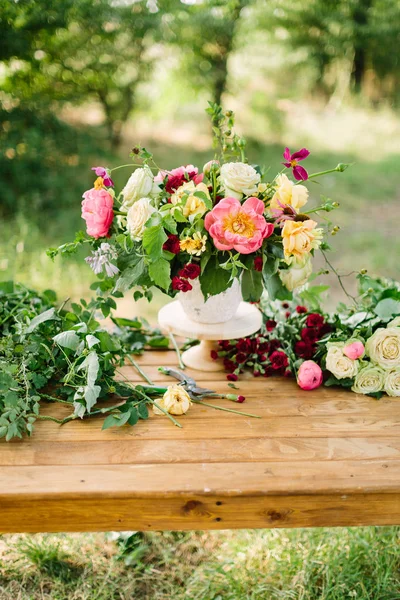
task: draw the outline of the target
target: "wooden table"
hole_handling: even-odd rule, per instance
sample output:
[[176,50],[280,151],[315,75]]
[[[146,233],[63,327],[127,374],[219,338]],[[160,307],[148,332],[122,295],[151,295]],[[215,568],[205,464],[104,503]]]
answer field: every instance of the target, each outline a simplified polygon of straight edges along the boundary
[[[289,379],[250,379],[238,383],[247,400],[242,406],[219,400],[220,405],[256,412],[262,419],[245,418],[196,405],[181,420],[184,429],[175,428],[166,417],[154,416],[132,428],[128,426],[101,431],[101,420],[73,422],[61,427],[51,422],[39,422],[31,439],[0,444],[0,532],[19,532],[130,530],[156,530],[293,527],[400,524],[400,400],[385,398],[379,401],[337,389],[325,388],[312,392],[303,392]],[[177,357],[171,352],[148,352],[139,361],[153,380],[166,381],[157,371],[157,365],[175,365]],[[187,371],[207,386],[222,392],[230,392],[224,375]],[[50,405],[46,413],[62,417],[66,414],[66,407]],[[131,382],[140,380],[133,368],[123,367]]]

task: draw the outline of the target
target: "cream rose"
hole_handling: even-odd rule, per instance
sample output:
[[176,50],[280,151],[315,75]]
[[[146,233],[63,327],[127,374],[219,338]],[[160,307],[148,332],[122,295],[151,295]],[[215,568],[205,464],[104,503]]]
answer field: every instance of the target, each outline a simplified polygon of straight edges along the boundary
[[247,196],[258,193],[258,185],[260,181],[260,176],[254,168],[249,165],[244,163],[237,162],[235,163],[227,163],[222,166],[220,172],[220,179],[226,196],[241,199],[243,195]]
[[371,364],[369,364],[360,370],[356,376],[352,389],[353,392],[361,394],[370,394],[379,392],[383,390],[385,377],[385,371],[378,366]]
[[343,352],[344,343],[327,343],[328,350],[326,360],[326,368],[338,379],[352,378],[357,375],[359,368],[359,362],[356,360],[352,360],[345,356]]
[[391,369],[400,366],[400,328],[396,327],[389,327],[385,328],[378,328],[375,332],[367,341],[365,346],[367,355],[371,358],[371,360],[380,366],[385,369]]
[[[192,403],[189,395],[183,387],[178,385],[173,386],[169,386],[162,399],[157,401],[158,405],[170,414],[178,416],[186,413],[189,409]],[[153,410],[156,415],[164,414],[159,408],[153,405]]]
[[293,221],[289,220],[285,221],[282,231],[282,236],[284,252],[286,261],[292,260],[294,256],[297,261],[305,259],[305,255],[310,253],[312,249],[316,249],[320,246],[322,238],[322,230],[316,227],[317,223],[311,219],[307,219],[306,221]]
[[150,196],[159,191],[158,185],[154,184],[154,179],[151,171],[149,167],[145,166],[145,167],[136,169],[129,179],[122,191],[123,197],[123,206],[126,210],[134,204],[137,201],[142,198]]
[[151,199],[144,197],[133,204],[129,209],[127,215],[127,229],[132,239],[139,242],[143,237],[145,229],[145,225],[151,215],[155,210],[151,203]]
[[281,174],[276,179],[276,191],[270,202],[270,208],[274,209],[278,209],[282,208],[279,204],[287,205],[288,204],[298,211],[302,207],[307,203],[309,193],[307,188],[302,185],[295,185],[285,174]]
[[183,215],[192,221],[197,214],[202,215],[206,212],[207,208],[205,204],[204,200],[195,195],[196,192],[201,192],[210,198],[208,188],[204,183],[195,184],[194,181],[189,181],[178,188],[175,193],[171,197],[171,204],[175,206],[183,202],[182,209]]
[[307,282],[312,273],[312,262],[309,256],[303,261],[294,261],[292,265],[288,269],[280,270],[279,273],[280,278],[285,287],[290,291],[303,285]]
[[384,390],[387,395],[395,397],[400,397],[400,367],[398,367],[386,373],[384,385]]
[[393,320],[388,323],[387,327],[400,327],[400,316],[396,317]]

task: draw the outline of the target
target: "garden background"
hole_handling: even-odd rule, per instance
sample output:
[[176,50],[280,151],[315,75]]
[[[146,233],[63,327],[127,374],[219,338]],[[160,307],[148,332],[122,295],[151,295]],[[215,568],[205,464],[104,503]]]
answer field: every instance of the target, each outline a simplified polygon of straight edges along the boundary
[[[371,273],[399,278],[398,257],[400,253],[400,5],[398,0],[37,0],[0,0],[0,281],[14,278],[38,289],[54,288],[61,299],[85,297],[94,276],[80,256],[51,262],[44,250],[68,240],[84,225],[80,218],[80,196],[93,182],[92,166],[128,163],[130,149],[139,142],[153,151],[157,163],[168,169],[191,162],[200,168],[212,156],[210,127],[204,109],[210,99],[236,111],[238,132],[247,136],[250,161],[269,165],[273,174],[280,168],[283,148],[309,147],[308,171],[320,171],[342,162],[355,163],[345,173],[326,176],[319,184],[309,183],[313,203],[323,194],[341,203],[333,217],[342,230],[332,239],[331,261],[342,275],[365,268]],[[399,530],[395,528],[341,529],[333,530],[142,534],[127,536],[97,535],[3,536],[0,540],[0,598],[9,599],[216,599],[393,600],[400,598]],[[118,309],[126,315],[142,314],[153,320],[163,299],[159,294],[151,305],[126,298]],[[333,277],[324,275],[317,281],[333,285],[330,304],[343,299]],[[130,170],[119,170],[116,185],[123,185]],[[352,275],[343,280],[352,289]]]

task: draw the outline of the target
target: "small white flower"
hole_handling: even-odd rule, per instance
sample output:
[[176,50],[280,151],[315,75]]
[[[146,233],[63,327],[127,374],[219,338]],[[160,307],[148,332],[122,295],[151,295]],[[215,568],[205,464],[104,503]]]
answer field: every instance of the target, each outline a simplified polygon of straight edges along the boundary
[[125,211],[137,201],[144,197],[147,197],[157,193],[159,190],[158,186],[154,184],[154,180],[150,167],[146,166],[145,167],[136,169],[129,179],[122,191],[123,197],[123,206]]
[[146,223],[155,210],[151,203],[152,202],[150,198],[144,197],[133,204],[129,209],[127,215],[127,229],[131,237],[135,241],[140,241],[143,237]]
[[326,358],[326,368],[338,379],[352,378],[357,375],[359,368],[359,361],[349,359],[343,352],[344,343],[340,342],[336,343],[328,343],[327,346],[328,350]]
[[116,250],[110,244],[106,243],[102,243],[98,249],[92,253],[91,257],[86,257],[85,260],[92,269],[96,275],[100,274],[104,269],[106,272],[107,276],[111,278],[119,272],[119,269],[109,261],[114,260],[118,257]]
[[221,183],[225,191],[225,196],[234,197],[240,200],[243,195],[247,196],[258,193],[258,185],[260,181],[260,176],[254,168],[247,164],[238,162],[236,163],[226,163],[221,167],[220,174]]

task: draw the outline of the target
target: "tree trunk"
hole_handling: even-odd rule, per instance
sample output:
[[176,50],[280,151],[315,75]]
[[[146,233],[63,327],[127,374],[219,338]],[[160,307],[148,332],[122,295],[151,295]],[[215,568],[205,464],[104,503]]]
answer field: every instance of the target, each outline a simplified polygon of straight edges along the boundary
[[367,51],[366,44],[367,36],[364,34],[369,21],[369,10],[372,4],[372,0],[358,0],[353,12],[354,32],[354,54],[352,74],[352,81],[356,92],[360,92],[362,85],[367,65]]

